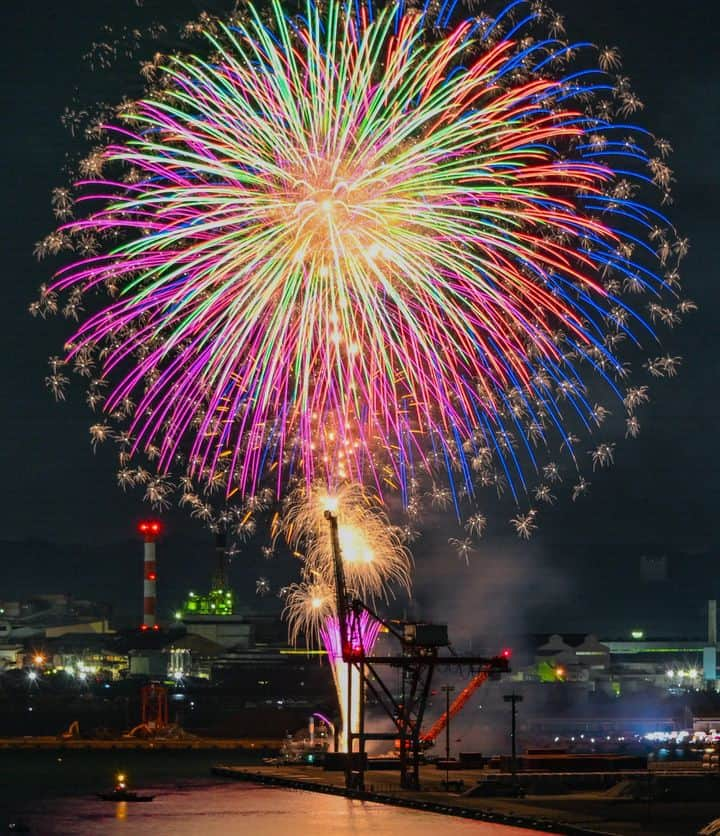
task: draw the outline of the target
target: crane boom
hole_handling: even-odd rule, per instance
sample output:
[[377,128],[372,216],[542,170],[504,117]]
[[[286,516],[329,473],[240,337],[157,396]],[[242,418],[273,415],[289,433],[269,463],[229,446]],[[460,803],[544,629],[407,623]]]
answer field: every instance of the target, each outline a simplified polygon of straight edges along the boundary
[[352,654],[352,650],[348,632],[348,604],[341,550],[339,542],[337,515],[326,509],[324,515],[330,526],[331,542],[334,566],[336,603],[341,650],[343,661],[349,661]]
[[443,713],[427,732],[423,733],[420,738],[421,743],[426,746],[430,746],[434,744],[437,738],[445,728],[449,719],[454,717],[459,713],[469,700],[473,694],[490,676],[490,672],[485,669],[474,676],[465,688],[460,692],[451,705],[448,711]]

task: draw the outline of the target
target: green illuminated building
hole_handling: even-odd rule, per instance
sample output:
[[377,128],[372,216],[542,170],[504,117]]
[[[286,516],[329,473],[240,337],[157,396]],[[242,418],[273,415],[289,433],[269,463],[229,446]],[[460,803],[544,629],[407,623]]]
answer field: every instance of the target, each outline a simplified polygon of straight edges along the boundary
[[181,617],[196,615],[207,615],[226,616],[233,615],[234,611],[234,596],[232,590],[214,589],[205,595],[199,595],[191,591],[183,606]]
[[226,539],[224,533],[220,533],[216,535],[215,552],[215,566],[211,581],[211,589],[206,595],[190,591],[181,611],[175,614],[177,619],[195,616],[232,616],[234,612],[234,594],[230,589],[227,568]]

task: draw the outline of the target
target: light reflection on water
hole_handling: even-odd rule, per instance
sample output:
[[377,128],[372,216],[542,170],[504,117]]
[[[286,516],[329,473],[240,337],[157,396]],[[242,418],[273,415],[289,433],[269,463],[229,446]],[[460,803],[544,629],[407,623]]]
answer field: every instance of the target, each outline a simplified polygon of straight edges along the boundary
[[227,836],[241,833],[250,836],[286,836],[312,834],[319,836],[439,836],[528,836],[529,831],[348,799],[327,795],[239,783],[185,789],[158,788],[155,800],[149,804],[108,802],[86,797],[44,800],[21,816],[36,836],[79,836],[152,834],[156,836]]

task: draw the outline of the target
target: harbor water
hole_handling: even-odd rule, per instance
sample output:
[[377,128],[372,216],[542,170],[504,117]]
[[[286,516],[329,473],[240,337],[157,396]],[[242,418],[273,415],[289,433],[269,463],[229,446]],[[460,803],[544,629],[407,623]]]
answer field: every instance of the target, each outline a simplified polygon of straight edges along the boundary
[[436,836],[441,833],[445,836],[527,836],[529,831],[518,828],[465,820],[453,817],[309,792],[242,783],[189,782],[181,785],[142,787],[140,791],[157,793],[152,803],[106,802],[89,795],[67,796],[59,799],[45,798],[37,802],[23,802],[14,812],[15,820],[28,827],[34,836],[128,836],[147,833],[156,836],[220,836],[243,834],[250,836],[288,836],[292,834],[316,834],[320,836]]

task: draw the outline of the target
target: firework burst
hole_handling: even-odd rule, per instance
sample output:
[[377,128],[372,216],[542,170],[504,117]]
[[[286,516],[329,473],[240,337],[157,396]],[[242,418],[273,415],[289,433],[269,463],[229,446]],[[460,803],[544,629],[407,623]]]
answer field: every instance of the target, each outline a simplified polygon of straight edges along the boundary
[[289,627],[289,635],[291,643],[296,644],[302,634],[308,646],[322,644],[322,631],[326,629],[328,619],[336,614],[336,603],[334,589],[325,583],[308,581],[290,585],[284,590],[285,604],[282,616],[287,620]]
[[282,532],[288,544],[304,557],[304,574],[311,580],[309,590],[319,583],[326,588],[334,588],[334,560],[331,530],[325,515],[328,511],[337,517],[338,539],[348,591],[364,600],[387,598],[392,585],[410,590],[410,554],[402,544],[399,532],[391,525],[382,509],[369,497],[360,485],[346,485],[331,493],[322,485],[311,486],[310,490],[299,488],[287,499],[282,518],[278,523],[278,533]]
[[[85,158],[74,204],[70,192],[57,190],[52,200],[63,225],[37,247],[40,256],[71,248],[76,255],[30,308],[38,316],[60,311],[79,322],[65,361],[90,380],[88,400],[122,426],[124,455],[150,454],[158,475],[145,490],[157,505],[168,501],[164,475],[179,466],[200,482],[251,497],[270,481],[280,496],[294,473],[309,487],[318,478],[332,490],[348,481],[399,490],[409,510],[415,501],[410,487],[420,474],[449,474],[450,492],[433,487],[433,507],[459,507],[458,484],[472,500],[477,483],[518,495],[528,471],[539,472],[536,449],[556,438],[576,464],[574,427],[589,433],[599,427],[594,381],[619,402],[629,397],[617,387],[630,373],[618,347],[654,333],[633,302],[644,292],[652,296],[649,319],[674,327],[693,303],[676,303],[678,264],[688,248],[652,201],[670,203],[669,144],[626,122],[642,104],[618,70],[619,50],[564,43],[561,20],[536,2],[514,2],[497,14],[461,19],[452,3],[418,12],[393,3],[381,11],[331,0],[323,9],[309,2],[302,17],[287,14],[277,1],[264,17],[252,6],[227,24],[207,17],[191,30],[204,36],[211,54],[153,59],[148,96],[121,108],[122,124],[106,128],[112,140]],[[668,353],[645,363],[651,377],[673,377],[680,361]],[[595,468],[612,462],[612,443],[595,438],[589,455]],[[60,363],[46,381],[60,399],[69,382]],[[93,443],[109,435],[104,423],[96,423]],[[512,522],[525,536],[531,528],[520,515]],[[566,67],[582,53],[595,61]],[[105,305],[93,298],[104,289],[110,296]],[[67,220],[74,208],[86,209],[81,218]]]

